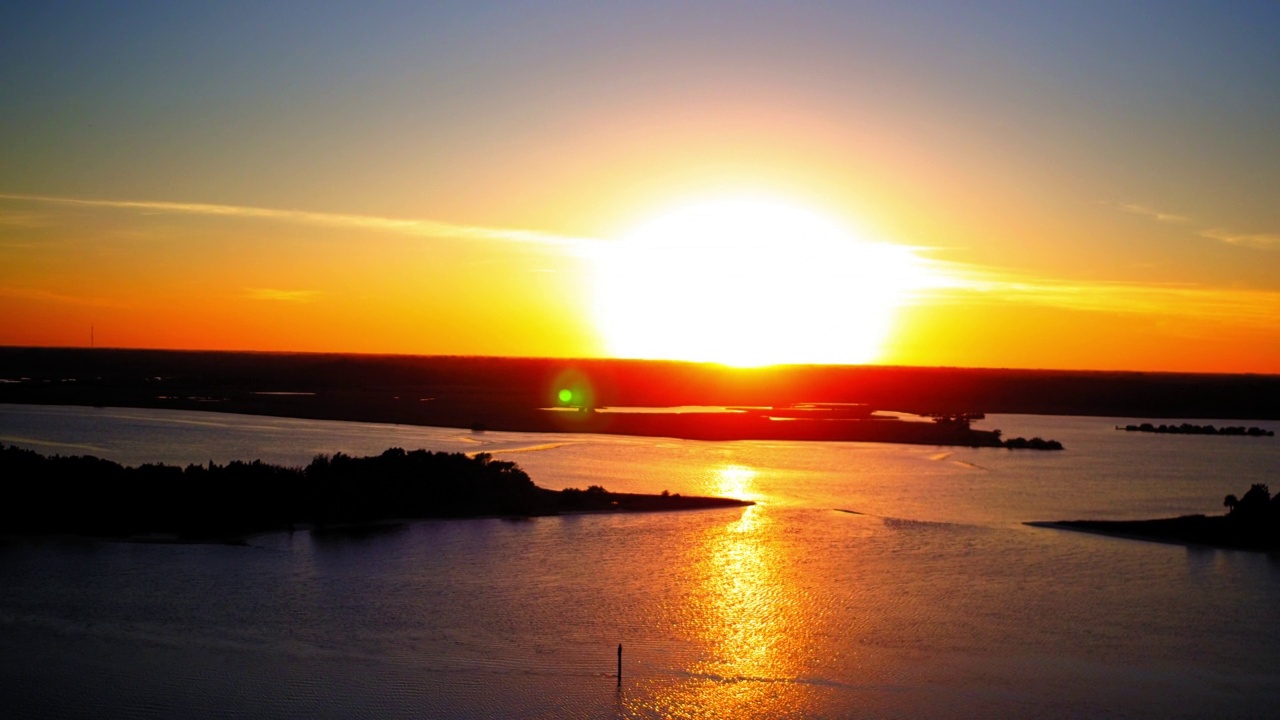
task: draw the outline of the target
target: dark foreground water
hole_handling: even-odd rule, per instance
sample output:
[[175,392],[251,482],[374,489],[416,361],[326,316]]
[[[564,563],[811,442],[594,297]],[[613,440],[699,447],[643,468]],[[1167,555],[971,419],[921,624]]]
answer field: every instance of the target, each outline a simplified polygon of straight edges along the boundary
[[[548,487],[604,485],[611,490],[726,494],[757,499],[756,508],[667,514],[422,522],[361,534],[277,534],[254,537],[249,546],[129,544],[67,539],[13,540],[0,544],[0,711],[5,718],[747,717],[1273,717],[1280,714],[1280,562],[1269,555],[1129,541],[1025,527],[1026,520],[1151,517],[1220,510],[1221,498],[1261,481],[1280,487],[1280,446],[1275,438],[1153,436],[1116,432],[1110,419],[1003,416],[985,422],[1012,435],[1044,435],[1066,443],[1063,454],[865,444],[710,443],[596,436],[511,434],[171,412],[0,406],[0,440],[51,453],[91,453],[129,463],[252,459],[301,465],[317,452],[373,453],[391,446],[490,452],[518,462]],[[617,643],[625,644],[623,684],[614,679]]]

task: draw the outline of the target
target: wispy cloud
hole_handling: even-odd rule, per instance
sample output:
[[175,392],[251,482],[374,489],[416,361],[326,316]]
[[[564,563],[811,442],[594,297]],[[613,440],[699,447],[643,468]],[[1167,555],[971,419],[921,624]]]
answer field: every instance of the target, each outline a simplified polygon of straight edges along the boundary
[[919,299],[924,302],[1006,302],[1037,305],[1078,311],[1129,314],[1162,317],[1191,318],[1274,329],[1279,321],[1276,310],[1280,307],[1280,291],[1208,287],[1196,285],[1107,282],[1076,282],[998,272],[956,264],[947,271],[953,281],[949,286],[937,288]]
[[1201,236],[1229,244],[1264,250],[1280,249],[1280,234],[1270,233],[1262,233],[1250,234],[1236,233],[1220,229],[1210,229],[1200,232]]
[[245,288],[244,297],[254,300],[299,303],[311,302],[324,293],[320,291],[312,290],[290,290],[270,288]]
[[0,212],[0,226],[30,228],[42,227],[47,224],[47,218],[41,215],[32,213],[22,213]]
[[[1203,228],[1196,231],[1197,236],[1228,244],[1255,249],[1264,250],[1280,249],[1280,233],[1240,233],[1218,228]],[[1123,211],[1140,215],[1165,223],[1182,224],[1192,223],[1192,219],[1186,216],[1166,212],[1146,205],[1130,203],[1114,203],[1113,205]]]
[[1143,204],[1126,203],[1117,205],[1123,211],[1148,217],[1157,221],[1168,223],[1183,224],[1191,222],[1191,219],[1185,216],[1163,211]]
[[78,305],[106,307],[121,307],[124,305],[117,301],[103,298],[83,296],[54,292],[36,288],[8,287],[0,287],[0,297],[13,299],[52,303]]
[[371,216],[214,204],[155,201],[87,199],[50,196],[0,193],[0,200],[34,203],[148,212],[266,220],[333,227],[367,229],[422,237],[491,240],[557,246],[575,246],[588,240],[530,230],[463,225],[431,220],[390,218]]

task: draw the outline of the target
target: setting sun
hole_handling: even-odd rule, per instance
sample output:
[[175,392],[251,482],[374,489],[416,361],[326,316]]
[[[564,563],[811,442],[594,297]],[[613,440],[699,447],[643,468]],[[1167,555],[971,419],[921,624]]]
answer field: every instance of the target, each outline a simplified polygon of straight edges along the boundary
[[927,284],[927,272],[907,247],[871,242],[816,211],[770,198],[730,198],[691,203],[668,211],[627,233],[599,255],[595,278],[596,319],[612,356],[678,359],[750,366],[784,363],[864,363],[877,359],[898,307],[909,291]]

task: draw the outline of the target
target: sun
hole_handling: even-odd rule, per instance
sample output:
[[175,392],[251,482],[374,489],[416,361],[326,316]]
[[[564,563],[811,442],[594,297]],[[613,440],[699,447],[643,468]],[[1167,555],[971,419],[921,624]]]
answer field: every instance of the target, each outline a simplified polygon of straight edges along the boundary
[[897,309],[911,290],[925,283],[927,272],[908,247],[867,241],[829,217],[800,205],[770,198],[738,197],[707,200],[676,207],[636,227],[598,254],[594,275],[595,320],[611,355],[618,357],[705,361],[740,366],[798,363],[859,364],[877,360]]

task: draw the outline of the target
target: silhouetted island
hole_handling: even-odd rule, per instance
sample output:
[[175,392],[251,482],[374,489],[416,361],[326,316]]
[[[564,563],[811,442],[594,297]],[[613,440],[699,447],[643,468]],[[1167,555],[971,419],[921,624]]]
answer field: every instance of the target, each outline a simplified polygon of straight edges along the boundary
[[1062,443],[1056,440],[1047,440],[1037,436],[1029,439],[1021,437],[1007,439],[1002,442],[1003,447],[1010,449],[1030,449],[1037,450],[1057,451],[1065,449]]
[[1097,521],[1087,520],[1025,523],[1032,526],[1065,529],[1121,537],[1182,544],[1197,544],[1228,548],[1261,551],[1280,551],[1280,494],[1272,498],[1266,484],[1253,484],[1243,496],[1227,495],[1223,503],[1228,509],[1227,514],[1218,516],[1194,515],[1172,518],[1132,521]]
[[599,486],[558,491],[538,487],[515,463],[496,460],[484,453],[475,455],[392,448],[377,456],[319,455],[306,468],[288,468],[255,461],[180,467],[157,464],[128,467],[91,456],[44,456],[28,449],[0,445],[0,474],[12,488],[22,488],[26,495],[0,506],[0,534],[76,534],[97,536],[189,540],[228,540],[259,532],[375,523],[384,521],[433,518],[526,517],[566,513],[664,511],[746,506],[754,503],[730,498],[612,493]]
[[1266,437],[1273,437],[1275,432],[1260,427],[1228,426],[1216,427],[1212,425],[1196,425],[1188,423],[1182,423],[1178,425],[1162,424],[1156,426],[1149,422],[1139,424],[1129,424],[1121,428],[1117,425],[1117,429],[1122,429],[1129,432],[1137,432],[1165,434],[1208,435],[1233,436]]

